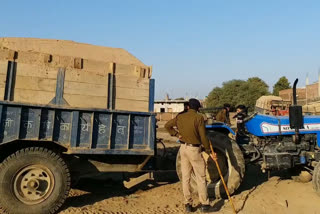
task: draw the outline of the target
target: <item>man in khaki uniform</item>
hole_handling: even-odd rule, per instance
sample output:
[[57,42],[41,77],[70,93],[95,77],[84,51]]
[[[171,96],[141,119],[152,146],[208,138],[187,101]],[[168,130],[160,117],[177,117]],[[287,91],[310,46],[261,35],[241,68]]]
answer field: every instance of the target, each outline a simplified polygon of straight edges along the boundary
[[224,104],[224,105],[223,109],[218,112],[216,116],[216,121],[219,121],[225,123],[230,126],[231,125],[230,121],[229,112],[231,106],[229,105],[231,104]]
[[[170,134],[179,138],[181,145],[180,150],[181,160],[182,182],[183,192],[184,194],[186,211],[191,213],[192,209],[192,200],[190,186],[191,174],[193,170],[196,177],[197,187],[199,195],[199,199],[202,205],[201,209],[203,213],[204,212],[208,212],[210,207],[209,202],[207,190],[206,177],[206,169],[205,162],[201,154],[201,145],[204,147],[206,152],[210,155],[210,147],[209,142],[206,136],[206,132],[205,128],[204,119],[202,115],[198,113],[200,106],[200,102],[196,99],[190,99],[188,106],[188,111],[180,113],[173,119],[169,121],[165,124],[165,127]],[[216,155],[213,156],[216,158]]]

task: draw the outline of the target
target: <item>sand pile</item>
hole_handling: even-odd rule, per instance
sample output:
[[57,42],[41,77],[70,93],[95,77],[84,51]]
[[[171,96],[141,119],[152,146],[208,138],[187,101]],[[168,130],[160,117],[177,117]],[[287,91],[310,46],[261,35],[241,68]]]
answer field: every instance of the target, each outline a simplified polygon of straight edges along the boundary
[[121,64],[134,65],[145,67],[145,65],[141,61],[125,50],[120,48],[114,48],[108,47],[98,46],[70,41],[64,40],[45,39],[29,38],[0,38],[0,49],[9,49],[17,51],[38,52],[51,54],[53,55],[68,56],[76,58],[81,58],[98,61],[107,62],[113,62]]

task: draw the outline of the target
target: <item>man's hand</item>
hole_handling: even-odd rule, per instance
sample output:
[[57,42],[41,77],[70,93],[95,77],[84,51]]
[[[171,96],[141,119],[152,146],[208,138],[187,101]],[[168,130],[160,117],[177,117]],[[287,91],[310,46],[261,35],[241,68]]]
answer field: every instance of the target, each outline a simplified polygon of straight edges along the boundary
[[214,151],[213,153],[210,153],[210,157],[215,161],[217,161],[218,160],[217,155]]

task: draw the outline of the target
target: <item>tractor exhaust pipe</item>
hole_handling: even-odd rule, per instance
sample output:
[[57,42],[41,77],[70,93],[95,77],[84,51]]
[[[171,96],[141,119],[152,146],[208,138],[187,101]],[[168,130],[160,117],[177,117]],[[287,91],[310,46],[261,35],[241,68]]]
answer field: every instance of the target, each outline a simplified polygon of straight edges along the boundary
[[297,103],[296,90],[296,86],[298,82],[298,80],[297,78],[294,82],[293,87],[293,105],[295,105],[296,107]]
[[304,126],[304,124],[302,112],[302,106],[297,105],[296,88],[297,82],[298,84],[298,79],[296,79],[293,86],[293,105],[289,107],[289,114],[290,128],[295,130],[295,140],[294,138],[295,143],[298,143],[299,141],[299,129],[302,129]]

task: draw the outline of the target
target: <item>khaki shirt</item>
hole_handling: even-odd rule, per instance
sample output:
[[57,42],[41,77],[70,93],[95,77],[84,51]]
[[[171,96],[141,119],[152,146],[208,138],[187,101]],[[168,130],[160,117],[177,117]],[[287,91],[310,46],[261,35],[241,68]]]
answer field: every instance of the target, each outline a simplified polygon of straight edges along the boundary
[[221,109],[223,110],[220,110],[217,114],[215,118],[216,118],[216,121],[219,121],[225,123],[229,125],[230,123],[230,119],[228,115],[227,114],[226,109]]
[[[197,113],[195,110],[191,109],[190,108],[187,112],[179,114],[173,119],[169,121],[165,124],[165,127],[170,134],[171,136],[175,136],[177,137],[181,136],[181,141],[191,144],[202,144],[204,147],[206,151],[210,151],[210,148],[208,138],[206,137],[206,133],[204,119],[202,115]],[[174,128],[176,126],[177,130]]]

